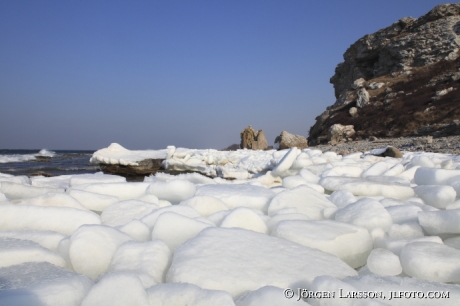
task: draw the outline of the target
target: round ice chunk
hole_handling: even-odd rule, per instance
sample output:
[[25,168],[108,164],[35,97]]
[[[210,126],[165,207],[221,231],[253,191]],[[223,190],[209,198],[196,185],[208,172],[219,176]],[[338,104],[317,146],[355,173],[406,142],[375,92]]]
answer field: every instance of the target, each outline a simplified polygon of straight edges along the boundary
[[397,206],[393,206],[387,207],[385,208],[391,216],[393,223],[398,223],[398,224],[410,222],[418,222],[418,213],[423,211],[420,207],[413,205],[401,205]]
[[71,243],[69,249],[69,256],[73,267],[76,272],[81,273],[95,279],[107,271],[113,255],[119,246],[125,242],[131,240],[131,237],[111,227],[100,225],[83,225],[71,236]]
[[388,232],[388,236],[391,238],[406,238],[423,237],[424,233],[422,227],[417,223],[419,222],[407,222],[409,223],[397,224],[393,224]]
[[432,168],[424,168],[422,167],[417,169],[415,173],[414,180],[415,184],[420,185],[447,185],[448,181],[453,178],[460,176],[460,170],[451,170]]
[[211,226],[211,225],[183,216],[173,212],[165,212],[158,217],[155,223],[152,233],[152,240],[157,238],[163,240],[167,244],[169,248],[174,251],[178,246],[182,244],[189,239],[194,237],[200,232],[204,229]]
[[398,163],[399,164],[397,164],[393,166],[388,170],[381,175],[385,176],[397,176],[404,172],[404,170],[405,170],[403,165]]
[[346,206],[349,204],[356,202],[356,198],[355,197],[350,191],[346,190],[337,190],[339,191],[335,191],[330,195],[329,200],[333,202],[337,207],[341,208]]
[[202,216],[194,209],[192,207],[179,205],[168,205],[170,206],[163,207],[156,210],[142,218],[141,221],[147,225],[150,229],[152,229],[158,217],[162,214],[166,212],[173,212],[177,214],[185,216],[189,218],[197,218]]
[[126,200],[113,204],[108,207],[102,212],[101,217],[102,224],[108,225],[113,227],[126,224],[133,220],[138,220],[151,213],[159,207],[154,204],[141,201],[137,200]]
[[114,272],[104,276],[97,284],[92,287],[88,294],[84,299],[81,306],[124,306],[128,305],[137,306],[150,306],[146,292],[138,276],[132,273],[122,272]]
[[49,207],[65,207],[79,209],[84,210],[88,210],[83,206],[74,198],[66,194],[62,193],[49,193],[35,197],[15,200],[9,201],[12,203],[18,205],[29,205]]
[[445,240],[444,239],[444,244],[448,245],[449,246],[460,250],[460,236],[456,236],[456,237],[449,238]]
[[73,208],[53,207],[45,207],[22,205],[2,204],[0,207],[0,230],[49,230],[58,232],[67,235],[71,235],[76,229],[85,224],[100,224],[100,219],[98,215],[92,212]]
[[49,193],[63,193],[66,191],[62,188],[52,188],[38,187],[10,182],[1,182],[0,187],[0,191],[10,200],[35,197]]
[[284,288],[281,288],[273,286],[265,286],[253,291],[249,292],[235,301],[235,306],[257,306],[261,305],[268,306],[290,306],[299,305],[298,296],[294,295],[291,299],[287,299],[284,294]]
[[76,199],[82,205],[88,209],[95,211],[102,212],[104,209],[113,204],[120,201],[118,197],[111,196],[94,193],[80,190],[69,189],[68,194],[72,197]]
[[216,197],[208,196],[195,196],[180,203],[180,205],[190,206],[196,210],[201,216],[206,217],[210,216],[216,212],[224,210],[228,210],[228,209],[224,202]]
[[352,204],[350,204],[338,210],[335,215],[335,220],[363,227],[369,230],[376,228],[381,228],[385,231],[389,230],[392,224],[392,220],[390,215],[380,202],[366,198],[363,198]]
[[300,169],[299,175],[303,178],[308,182],[311,183],[316,184],[318,183],[320,179],[317,175],[312,173],[312,172],[305,168],[301,170]]
[[425,156],[421,155],[423,156],[414,156],[411,161],[410,163],[417,166],[424,167],[432,168],[436,166],[435,165],[431,159],[429,157]]
[[286,220],[311,220],[309,217],[303,214],[297,213],[289,213],[287,214],[278,214],[272,217],[266,222],[269,232],[271,232],[274,227],[280,222]]
[[240,207],[246,207],[261,210],[266,212],[271,199],[275,196],[274,192],[267,188],[246,184],[223,184],[221,185],[206,185],[198,187],[196,195],[205,196],[212,196],[221,199],[229,209]]
[[133,238],[134,239],[140,241],[146,241],[150,240],[151,236],[151,231],[149,227],[144,223],[139,220],[135,219],[123,225],[115,227],[117,228],[117,229]]
[[294,147],[290,149],[289,150],[275,167],[272,171],[273,176],[281,176],[283,172],[287,171],[293,164],[300,152],[296,147]]
[[431,235],[448,234],[460,234],[460,209],[456,209],[452,210],[437,211],[425,212],[418,212],[418,219],[419,223],[427,233]]
[[456,191],[450,186],[426,185],[421,185],[423,186],[418,186],[414,188],[417,195],[428,205],[441,209],[445,209],[447,205],[453,203],[456,197]]
[[406,238],[402,239],[394,238],[380,237],[375,239],[374,244],[375,248],[384,248],[389,250],[395,254],[399,256],[403,247],[410,243],[417,242],[426,242],[444,244],[440,237],[434,236],[422,236],[424,237]]
[[34,263],[31,262],[0,269],[0,278],[1,282],[0,291],[0,305],[11,306],[65,305],[72,306],[80,306],[81,302],[93,284],[93,281],[87,277],[56,266],[47,262]]
[[141,182],[130,182],[128,183],[95,183],[91,184],[79,185],[74,186],[67,190],[68,193],[71,190],[81,190],[89,192],[117,197],[121,200],[136,199],[141,197],[145,195],[147,187],[151,184],[147,183]]
[[383,162],[377,162],[371,166],[366,170],[362,173],[362,177],[375,176],[381,175],[387,171],[389,166],[387,163]]
[[70,186],[97,183],[122,183],[126,182],[126,178],[120,176],[114,175],[105,174],[99,173],[95,173],[97,174],[87,174],[73,175],[70,179]]
[[272,235],[292,241],[305,246],[317,249],[335,255],[354,268],[360,267],[366,263],[366,259],[373,247],[373,241],[368,231],[364,228],[344,223],[329,220],[311,221],[293,220],[295,221],[283,221],[278,223],[272,231]]
[[152,194],[147,194],[143,196],[139,199],[139,200],[150,203],[155,204],[158,206],[161,207],[158,205],[160,200],[159,201],[158,197]]
[[296,176],[290,176],[283,178],[282,183],[283,187],[287,188],[288,189],[292,189],[300,185],[304,185],[308,184],[308,181],[299,175],[294,175]]
[[367,259],[367,265],[370,271],[375,274],[385,276],[391,276],[398,275],[402,273],[402,269],[399,257],[390,251],[386,249],[381,248],[377,248],[372,250],[372,251]]
[[60,267],[66,267],[66,262],[62,257],[51,251],[43,247],[36,242],[5,237],[0,237],[0,268],[20,264],[27,262],[48,262]]
[[152,287],[147,290],[148,297],[151,305],[183,305],[206,306],[233,306],[235,305],[232,298],[229,293],[218,290],[209,290],[203,289],[195,285],[184,283],[167,283],[165,284],[159,284]]
[[162,240],[152,240],[154,241],[142,242],[130,241],[126,242],[119,247],[113,256],[109,271],[130,271],[141,275],[145,273],[152,277],[158,284],[164,281],[164,275],[170,263],[172,254],[167,245]]
[[308,288],[316,276],[325,274],[340,278],[357,275],[356,271],[335,256],[282,239],[238,228],[207,228],[197,236],[175,250],[171,266],[166,277],[166,282],[184,282],[194,284],[206,289],[229,291],[233,298],[249,290],[255,290],[263,286],[272,285],[285,288],[295,284],[303,288]]
[[[346,190],[350,191],[356,196],[380,196],[401,199],[405,199],[414,196],[414,191],[410,186],[406,186],[389,182],[379,182],[372,180],[361,178],[328,176],[330,177],[325,177],[320,180],[319,184],[329,191]],[[381,177],[387,179],[390,177]]]
[[325,195],[306,186],[299,186],[291,190],[287,190],[276,195],[270,203],[268,210],[268,214],[272,216],[276,215],[280,210],[287,208],[296,208],[298,213],[302,213],[315,220],[324,219],[323,212],[324,208],[337,207],[325,197]]
[[421,279],[440,282],[445,282],[460,283],[460,250],[442,244],[426,242],[415,242],[406,245],[401,251],[400,258],[403,270],[407,275]]
[[58,249],[59,242],[67,236],[60,233],[55,232],[51,231],[0,231],[0,237],[7,237],[17,239],[25,240],[29,240],[39,244],[41,246],[54,252]]
[[184,180],[180,180],[176,179],[168,182],[155,182],[150,185],[147,190],[147,194],[153,194],[160,199],[166,200],[172,203],[178,203],[194,196],[196,192],[196,188],[194,184],[188,181]]
[[223,220],[220,226],[226,228],[232,228],[236,227],[245,229],[250,230],[261,233],[266,234],[268,233],[268,229],[264,221],[252,210],[248,208],[240,207],[242,208],[237,208],[230,212]]

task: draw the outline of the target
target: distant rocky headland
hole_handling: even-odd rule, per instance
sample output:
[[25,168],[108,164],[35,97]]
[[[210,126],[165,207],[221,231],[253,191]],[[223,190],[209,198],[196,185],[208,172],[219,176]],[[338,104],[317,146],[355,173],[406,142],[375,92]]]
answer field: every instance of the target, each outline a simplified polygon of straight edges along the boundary
[[420,18],[404,18],[385,28],[361,38],[350,46],[344,54],[344,62],[338,64],[330,81],[334,85],[336,102],[316,118],[316,123],[309,129],[309,145],[328,144],[336,144],[354,140],[363,140],[373,136],[380,138],[392,138],[408,136],[429,136],[440,137],[460,134],[460,3],[439,5]]

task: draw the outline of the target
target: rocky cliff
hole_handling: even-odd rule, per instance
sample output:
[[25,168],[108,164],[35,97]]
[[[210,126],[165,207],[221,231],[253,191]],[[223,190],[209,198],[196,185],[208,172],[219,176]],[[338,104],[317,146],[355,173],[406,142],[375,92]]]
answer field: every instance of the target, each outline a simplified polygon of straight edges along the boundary
[[437,6],[425,15],[417,19],[409,17],[401,19],[390,26],[375,33],[364,36],[349,47],[344,54],[344,62],[337,65],[334,76],[330,80],[335,90],[336,102],[316,118],[316,123],[310,128],[309,143],[313,145],[328,141],[328,130],[333,124],[353,125],[356,132],[354,138],[363,139],[372,135],[379,137],[395,137],[422,134],[431,134],[437,136],[452,134],[460,134],[460,90],[460,3]]

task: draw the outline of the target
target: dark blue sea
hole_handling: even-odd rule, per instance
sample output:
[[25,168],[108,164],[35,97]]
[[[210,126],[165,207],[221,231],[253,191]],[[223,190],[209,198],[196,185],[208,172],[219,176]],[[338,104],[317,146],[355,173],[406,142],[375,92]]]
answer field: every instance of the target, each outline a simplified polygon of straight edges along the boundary
[[90,163],[89,161],[94,151],[66,150],[49,150],[45,149],[27,150],[14,150],[0,149],[0,173],[4,173],[16,175],[33,175],[42,172],[53,176],[74,174],[93,173],[100,171],[99,166]]

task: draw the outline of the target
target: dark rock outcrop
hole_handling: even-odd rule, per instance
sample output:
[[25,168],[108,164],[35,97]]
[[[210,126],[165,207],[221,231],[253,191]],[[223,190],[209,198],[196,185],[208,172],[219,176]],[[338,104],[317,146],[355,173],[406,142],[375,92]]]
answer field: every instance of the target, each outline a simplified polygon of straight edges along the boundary
[[295,147],[302,149],[308,148],[308,142],[306,138],[300,135],[296,135],[289,133],[286,131],[282,131],[280,135],[276,137],[275,142],[275,144],[278,144],[278,149],[280,150]]
[[[395,137],[411,135],[417,135],[416,131],[425,126],[433,127],[433,133],[437,131],[434,126],[450,126],[454,120],[460,119],[460,110],[457,109],[460,102],[460,3],[439,5],[420,18],[404,18],[385,28],[363,37],[350,46],[344,54],[344,61],[336,67],[334,76],[330,80],[335,90],[336,102],[316,118],[316,124],[310,128],[309,141],[310,145],[326,142],[328,129],[334,124],[353,125],[359,138],[366,138],[372,135],[380,137]],[[357,112],[349,110],[354,107],[358,108]]]
[[154,174],[160,170],[164,159],[146,159],[139,162],[137,166],[124,165],[116,164],[100,164],[100,168],[104,173],[111,174],[119,175],[127,177],[147,176],[153,174]]
[[240,147],[243,149],[261,150],[265,150],[268,148],[268,144],[265,136],[263,130],[258,130],[258,131],[252,128],[252,126],[249,126],[241,132],[241,142]]

